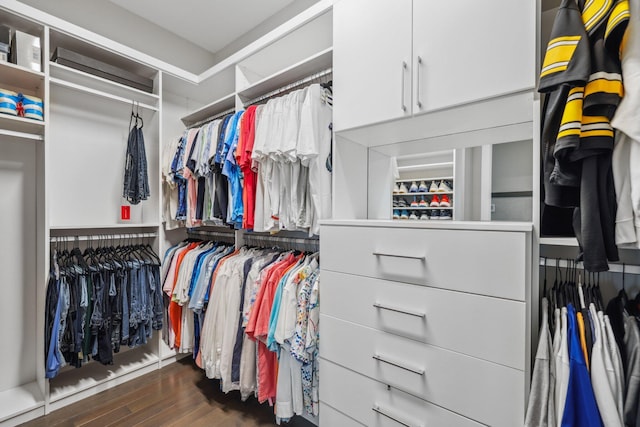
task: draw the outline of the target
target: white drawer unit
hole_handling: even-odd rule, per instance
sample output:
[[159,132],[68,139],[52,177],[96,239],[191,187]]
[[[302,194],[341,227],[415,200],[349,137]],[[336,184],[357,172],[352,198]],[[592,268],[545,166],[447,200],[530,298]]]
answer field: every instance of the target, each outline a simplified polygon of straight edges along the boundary
[[[334,427],[350,426],[351,424],[332,423],[334,414],[330,413],[328,418],[325,418],[325,409],[328,405],[343,413],[347,413],[353,418],[367,427],[396,427],[400,426],[419,427],[439,426],[454,427],[478,427],[482,425],[474,421],[413,396],[323,359],[320,359],[320,370],[322,377],[320,384],[320,394],[322,402],[320,420],[321,426]],[[349,384],[348,388],[341,384]]]
[[364,425],[359,422],[347,416],[330,406],[323,402],[320,402],[320,412],[322,415],[322,420],[324,425],[340,427],[361,427]]
[[521,302],[390,281],[324,270],[322,278],[321,297],[324,314],[372,328],[413,339],[518,369],[525,370],[525,339],[524,335],[526,310],[525,304]]
[[464,355],[437,347],[322,315],[320,319],[323,337],[331,337],[322,341],[321,357],[372,378],[470,418],[492,426],[512,427],[522,423],[525,387],[523,371]]
[[484,425],[511,427],[523,425],[531,362],[530,349],[533,336],[529,320],[531,295],[532,226],[524,223],[478,223],[453,221],[448,224],[423,224],[370,220],[336,220],[323,223],[321,244],[322,274],[320,321],[322,326],[320,400],[330,415],[320,418],[321,427],[352,425],[340,416],[370,426],[471,426]]
[[525,300],[525,288],[526,272],[523,268],[527,256],[525,233],[493,231],[405,228],[325,226],[322,230],[322,269],[327,270],[448,289],[521,301]]

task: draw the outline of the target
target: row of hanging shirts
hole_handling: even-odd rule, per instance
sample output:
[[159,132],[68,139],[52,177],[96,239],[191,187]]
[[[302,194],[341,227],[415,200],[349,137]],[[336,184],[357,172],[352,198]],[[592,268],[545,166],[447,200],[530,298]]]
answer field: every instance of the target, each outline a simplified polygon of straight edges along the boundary
[[106,241],[94,248],[91,241],[83,252],[76,244],[69,250],[69,242],[54,244],[51,253],[51,268],[46,294],[45,319],[45,344],[46,378],[54,378],[64,366],[71,365],[79,368],[85,363],[92,359],[106,365],[113,364],[114,354],[119,352],[122,345],[134,347],[146,344],[152,336],[154,330],[161,330],[163,325],[163,304],[160,283],[160,260],[149,244],[124,244],[107,246]]
[[267,402],[274,404],[277,422],[302,414],[318,415],[319,267],[319,255],[287,250],[244,247],[237,249],[230,245],[216,242],[186,240],[168,250],[164,257],[162,276],[168,319],[164,337],[169,346],[179,351],[192,353],[197,365],[204,370],[208,378],[220,379],[220,387],[224,393],[238,389],[243,400],[255,395],[260,403]]
[[254,231],[302,230],[318,235],[320,219],[330,218],[331,209],[332,133],[332,109],[331,84],[316,84],[270,99],[266,104],[250,106],[246,109],[209,122],[198,128],[187,129],[181,137],[168,142],[162,166],[165,198],[164,219],[169,229],[183,224],[190,228],[206,224],[231,226]]
[[[546,266],[544,277],[540,332],[525,423],[526,427],[541,426],[640,426],[640,329],[638,324],[640,313],[640,294],[633,300],[628,298],[624,284],[624,271],[621,291],[605,305],[602,298],[599,277],[578,271],[574,262],[569,264],[565,274],[556,265],[556,278],[552,287],[547,289]],[[587,283],[582,283],[583,273]]]

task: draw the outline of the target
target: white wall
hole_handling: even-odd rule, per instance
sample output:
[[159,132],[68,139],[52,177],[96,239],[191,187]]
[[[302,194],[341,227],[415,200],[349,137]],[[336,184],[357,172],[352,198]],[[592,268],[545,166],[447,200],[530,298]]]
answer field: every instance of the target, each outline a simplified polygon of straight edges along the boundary
[[178,36],[107,1],[101,0],[19,0],[22,2],[52,15],[65,20],[147,54],[194,73],[199,73],[214,65],[214,55],[206,50]]
[[277,12],[257,26],[232,42],[215,54],[215,63],[219,62],[266,34],[270,31],[312,6],[313,4],[318,2],[318,0],[296,0],[288,6]]
[[0,322],[3,326],[0,332],[0,339],[5,347],[0,353],[0,364],[3,368],[3,373],[0,377],[0,392],[36,380],[35,375],[37,339],[40,331],[36,331],[36,291],[40,285],[42,293],[45,288],[43,284],[36,281],[36,168],[36,143],[0,136],[0,185],[2,189],[0,193],[0,223],[4,225],[0,242],[0,280],[4,302],[0,315]]

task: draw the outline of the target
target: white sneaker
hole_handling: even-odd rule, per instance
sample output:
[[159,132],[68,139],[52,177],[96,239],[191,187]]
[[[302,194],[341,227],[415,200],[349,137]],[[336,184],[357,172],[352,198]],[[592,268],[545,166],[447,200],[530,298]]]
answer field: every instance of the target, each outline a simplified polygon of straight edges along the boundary
[[400,189],[397,183],[394,186],[393,190],[393,194],[399,194],[400,190]]
[[405,184],[403,183],[401,183],[399,187],[399,194],[404,194],[408,193],[408,190]]
[[443,180],[439,184],[437,192],[451,192],[452,190],[447,181]]
[[416,214],[414,213],[416,212],[412,212],[409,217],[410,220],[417,220],[418,218]]
[[427,211],[423,211],[423,213],[421,215],[419,219],[422,220],[429,220],[429,215],[428,217]]
[[434,181],[432,181],[429,188],[429,192],[437,192],[438,190],[438,184]]

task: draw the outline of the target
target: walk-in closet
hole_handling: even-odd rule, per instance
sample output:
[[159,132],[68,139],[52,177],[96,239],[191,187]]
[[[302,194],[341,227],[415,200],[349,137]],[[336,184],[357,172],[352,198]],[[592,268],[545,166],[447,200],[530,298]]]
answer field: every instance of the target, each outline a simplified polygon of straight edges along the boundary
[[0,426],[170,425],[334,427],[368,426],[640,426],[640,351],[640,262],[635,161],[640,139],[636,58],[640,53],[640,1],[509,0],[446,2],[419,0],[297,0],[249,1],[0,0],[0,280],[7,300],[1,313]]

